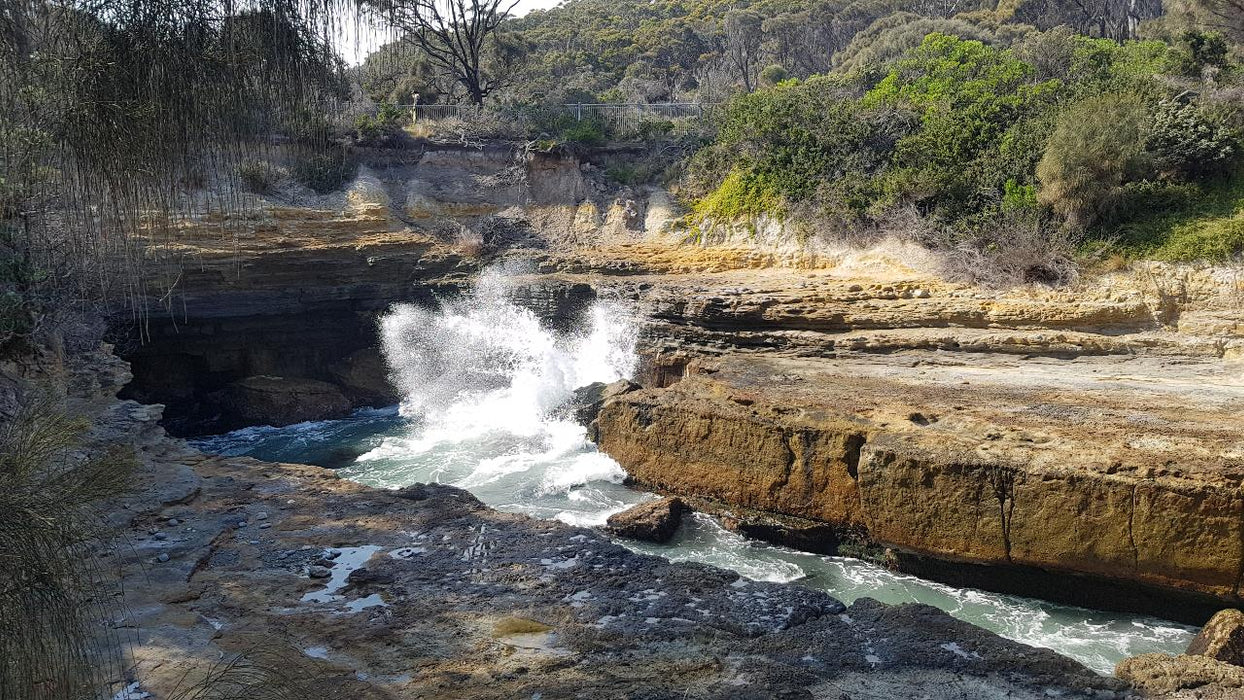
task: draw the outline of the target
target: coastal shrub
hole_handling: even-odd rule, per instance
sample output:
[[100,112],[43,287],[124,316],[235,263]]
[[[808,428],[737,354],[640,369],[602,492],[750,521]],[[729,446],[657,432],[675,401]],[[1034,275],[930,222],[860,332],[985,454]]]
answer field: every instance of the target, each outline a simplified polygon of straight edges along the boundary
[[1111,94],[1084,100],[1062,115],[1036,171],[1040,182],[1039,199],[1064,217],[1071,227],[1082,229],[1102,218],[1114,203],[1120,187],[1135,172],[1142,169],[1148,117],[1143,102],[1133,94]]
[[389,145],[400,132],[402,125],[409,119],[409,114],[392,102],[381,103],[375,115],[361,114],[355,118],[355,135],[359,145],[370,146],[380,146]]
[[4,533],[3,565],[0,569],[0,638],[0,698],[48,698],[95,697],[100,687],[119,673],[119,647],[107,634],[116,615],[114,583],[93,553],[107,541],[99,523],[99,501],[123,490],[135,465],[132,449],[121,445],[94,451],[85,459],[77,452],[88,427],[87,422],[70,417],[48,400],[27,400],[17,415],[0,426],[0,532]]
[[293,175],[296,180],[319,194],[325,194],[339,189],[354,178],[359,166],[344,148],[331,148],[325,151],[309,153],[301,156],[294,162]]
[[268,194],[272,192],[283,176],[279,168],[267,161],[253,159],[243,161],[237,168],[238,177],[246,190],[258,194]]
[[[914,126],[910,113],[889,106],[867,107],[857,100],[852,86],[828,77],[785,82],[773,88],[737,98],[726,109],[715,143],[695,153],[682,180],[686,192],[700,199],[695,211],[703,215],[728,216],[733,212],[779,213],[786,205],[814,199],[826,183],[867,181],[886,167],[894,144]],[[849,208],[866,207],[869,202],[852,200]]]
[[1125,186],[1133,207],[1127,219],[1112,231],[1111,242],[1118,253],[1128,258],[1147,257],[1175,261],[1193,261],[1224,262],[1241,254],[1244,214],[1244,173],[1238,172],[1229,177],[1205,183],[1172,182],[1166,183],[1145,182]]
[[1039,116],[1056,104],[1062,84],[1057,80],[1035,82],[1033,66],[1018,60],[1012,51],[940,34],[931,34],[909,57],[896,63],[889,73],[863,98],[866,105],[906,106],[917,111],[921,126],[895,144],[892,173],[886,187],[894,199],[913,202],[945,222],[954,222],[972,215],[993,214],[1000,208],[1008,181],[1019,187],[1032,184],[1029,174],[1041,148],[1030,136],[1041,131]]
[[771,182],[756,173],[734,170],[708,196],[701,199],[694,209],[694,214],[700,218],[711,218],[726,221],[743,217],[767,214],[780,215],[783,208],[783,201],[780,193]]
[[565,143],[586,146],[596,146],[603,145],[606,141],[606,127],[603,121],[597,118],[592,118],[572,121],[568,121],[558,133],[559,139]]
[[1154,155],[1158,171],[1170,177],[1193,179],[1220,174],[1228,169],[1240,156],[1241,146],[1238,136],[1219,121],[1209,118],[1194,102],[1183,103],[1173,100],[1164,100],[1156,107],[1145,145],[1146,150]]
[[788,79],[789,75],[786,69],[782,66],[778,64],[770,64],[761,70],[759,77],[761,87],[769,88],[773,87]]
[[1174,227],[1163,244],[1152,251],[1152,257],[1169,261],[1186,262],[1200,261],[1220,263],[1228,261],[1244,253],[1244,212],[1236,217],[1228,219],[1195,220]]
[[1193,30],[1188,30],[1181,33],[1172,46],[1170,53],[1171,71],[1184,76],[1196,78],[1202,76],[1207,68],[1222,69],[1228,67],[1229,44],[1221,33]]

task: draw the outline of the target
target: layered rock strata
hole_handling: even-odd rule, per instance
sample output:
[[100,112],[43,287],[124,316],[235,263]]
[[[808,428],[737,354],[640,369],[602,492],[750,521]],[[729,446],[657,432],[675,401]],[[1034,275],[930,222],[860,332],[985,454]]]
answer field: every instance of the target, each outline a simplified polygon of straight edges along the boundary
[[1073,361],[977,354],[970,362],[944,353],[911,352],[826,359],[731,354],[690,364],[685,378],[670,387],[625,393],[606,403],[598,418],[600,446],[642,484],[662,491],[711,499],[720,505],[794,517],[891,548],[896,565],[934,577],[965,576],[973,569],[946,564],[979,565],[975,584],[1013,589],[1025,582],[1040,589],[1023,591],[1100,607],[1163,609],[1166,615],[1202,620],[1223,602],[1238,602],[1244,561],[1244,380],[1233,366],[1211,361],[1084,357]]

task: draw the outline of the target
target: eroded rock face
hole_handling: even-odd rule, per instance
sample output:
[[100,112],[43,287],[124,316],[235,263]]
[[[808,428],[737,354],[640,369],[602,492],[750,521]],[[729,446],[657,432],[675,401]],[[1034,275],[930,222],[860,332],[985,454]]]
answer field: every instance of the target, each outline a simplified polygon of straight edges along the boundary
[[[1143,604],[1144,595],[1126,599],[1141,587],[1186,594],[1185,619],[1197,619],[1214,600],[1235,602],[1241,562],[1244,463],[1238,455],[1244,388],[1229,368],[1213,362],[1175,365],[1136,358],[1127,362],[1082,359],[1074,362],[978,356],[972,364],[944,363],[938,355],[908,354],[827,360],[737,355],[691,365],[687,378],[668,388],[638,390],[605,403],[599,418],[601,448],[620,462],[634,478],[661,491],[821,522],[864,533],[874,542],[904,552],[943,560],[1024,569],[1027,573],[1058,572],[1118,583],[1078,602],[1104,607]],[[1078,592],[1089,587],[1061,585]]]
[[587,428],[589,439],[595,441],[597,437],[597,427],[596,420],[604,403],[610,399],[639,389],[639,385],[628,380],[620,380],[612,383],[597,382],[577,388],[569,402],[559,410],[561,414]]
[[336,386],[318,380],[265,376],[253,376],[233,383],[207,398],[220,414],[215,425],[220,429],[227,430],[252,425],[286,426],[301,422],[343,417],[350,412],[352,404]]
[[663,498],[640,504],[609,517],[605,528],[613,534],[622,537],[660,543],[668,542],[676,533],[681,523],[683,514],[688,510],[685,503],[680,498]]
[[1186,654],[1205,656],[1238,666],[1244,666],[1244,614],[1234,608],[1217,612],[1206,624],[1198,635],[1188,646]]
[[1201,655],[1187,655],[1171,656],[1163,654],[1145,654],[1120,661],[1116,669],[1116,675],[1147,695],[1165,695],[1188,689],[1206,688],[1204,692],[1196,696],[1184,696],[1210,699],[1242,697],[1239,688],[1244,688],[1244,668]]

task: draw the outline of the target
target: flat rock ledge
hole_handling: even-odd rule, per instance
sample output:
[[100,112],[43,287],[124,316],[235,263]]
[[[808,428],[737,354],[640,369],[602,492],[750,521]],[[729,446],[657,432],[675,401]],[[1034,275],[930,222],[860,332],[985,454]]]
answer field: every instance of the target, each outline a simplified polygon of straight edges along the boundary
[[821,592],[794,586],[750,581],[720,569],[641,555],[612,543],[597,531],[490,510],[465,491],[430,484],[386,492],[343,481],[327,469],[198,454],[150,429],[157,414],[123,402],[101,424],[100,440],[127,440],[142,445],[144,462],[136,495],[116,504],[113,517],[130,541],[112,554],[127,572],[129,669],[113,688],[165,699],[178,683],[191,682],[218,660],[260,649],[292,654],[288,665],[326,691],[353,698],[771,698],[942,697],[949,687],[957,698],[1125,697],[1127,688],[1053,652],[1009,641],[923,605],[888,606],[867,599],[848,606]]
[[1216,360],[1176,362],[1153,358],[1061,359],[909,352],[881,355],[810,358],[741,353],[691,362],[685,377],[668,388],[633,391],[606,401],[598,416],[599,445],[639,483],[658,491],[719,504],[723,512],[738,510],[801,519],[832,549],[837,536],[890,548],[891,566],[953,583],[1024,593],[1100,608],[1139,610],[1200,623],[1222,607],[1238,605],[1244,558],[1244,383],[1236,365]]

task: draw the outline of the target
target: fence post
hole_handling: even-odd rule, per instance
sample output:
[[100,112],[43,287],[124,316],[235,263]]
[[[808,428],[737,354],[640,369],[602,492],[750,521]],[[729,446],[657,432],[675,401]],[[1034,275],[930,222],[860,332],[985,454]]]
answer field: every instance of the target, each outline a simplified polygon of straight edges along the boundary
[[582,104],[577,102],[576,107],[576,121],[582,121]]

